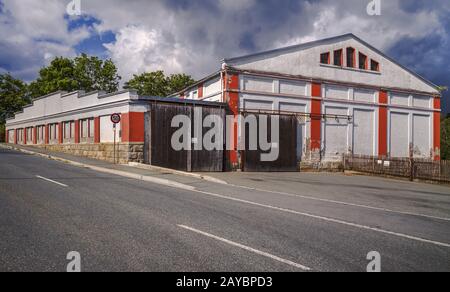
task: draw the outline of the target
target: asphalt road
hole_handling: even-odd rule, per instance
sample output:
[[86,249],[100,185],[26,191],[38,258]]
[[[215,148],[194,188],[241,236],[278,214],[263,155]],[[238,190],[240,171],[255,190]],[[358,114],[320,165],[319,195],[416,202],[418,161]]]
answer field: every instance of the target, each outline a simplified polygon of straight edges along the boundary
[[[311,190],[320,193],[320,186],[326,193],[328,186],[322,181],[307,185],[293,193],[278,193],[217,184],[193,179],[186,182],[198,189],[190,191],[100,173],[35,156],[0,149],[0,271],[65,271],[68,263],[66,256],[71,251],[80,252],[82,260],[82,271],[158,271],[199,272],[320,271],[365,271],[369,262],[366,258],[370,251],[380,252],[382,271],[450,271],[450,193],[443,188],[433,194],[412,192],[411,196],[426,203],[423,208],[408,208],[399,203],[394,193],[392,207],[387,199],[383,205],[369,197],[337,202],[324,195],[311,198]],[[364,181],[361,177],[346,178],[330,177],[334,191],[339,192],[337,184],[342,180]],[[394,181],[382,180],[384,186],[398,187]],[[390,196],[379,189],[379,197]],[[375,196],[376,189],[368,187],[371,194]],[[357,187],[364,191],[364,184]],[[430,210],[434,205],[438,211]]]

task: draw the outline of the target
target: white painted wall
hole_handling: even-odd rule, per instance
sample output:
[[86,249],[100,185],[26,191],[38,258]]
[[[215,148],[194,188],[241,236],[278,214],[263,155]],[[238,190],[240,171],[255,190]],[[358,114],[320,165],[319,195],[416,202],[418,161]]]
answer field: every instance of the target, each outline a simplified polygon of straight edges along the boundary
[[[100,142],[103,143],[110,143],[114,142],[114,133],[113,124],[111,121],[110,116],[104,116],[100,117]],[[118,123],[116,127],[116,142],[121,142],[121,123]]]
[[15,141],[15,131],[13,130],[9,130],[8,133],[8,142],[10,143],[14,143]]
[[68,113],[79,110],[85,110],[91,107],[100,106],[122,101],[127,101],[138,98],[129,92],[122,92],[112,95],[106,95],[102,96],[97,93],[87,95],[83,95],[79,92],[66,94],[58,93],[41,98],[34,101],[33,104],[24,108],[23,113],[16,114],[14,120],[7,120],[7,125],[13,123],[23,122],[30,119]]
[[[266,72],[273,72],[298,76],[306,76],[312,78],[316,78],[369,85],[392,88],[401,88],[438,94],[437,90],[417,77],[396,64],[387,59],[362,43],[351,37],[346,37],[339,40],[334,40],[300,48],[297,47],[249,57],[228,62],[227,65],[245,70],[254,70]],[[380,63],[381,73],[357,69],[324,65],[320,64],[320,54],[330,51],[333,58],[333,50],[344,49],[344,66],[346,62],[345,50],[348,46],[356,49],[356,56],[360,52],[368,56],[369,60],[372,59]]]
[[274,92],[274,83],[273,79],[256,77],[252,76],[244,76],[243,79],[243,89],[244,91],[263,92]]
[[431,109],[433,105],[433,99],[429,96],[417,95],[413,95],[413,106],[415,107],[419,107],[424,108]]
[[391,92],[390,95],[390,104],[392,105],[409,106],[410,104],[410,99],[411,95],[402,93]]
[[308,83],[303,81],[285,80],[279,80],[279,93],[282,94],[292,95],[307,96],[308,94],[308,87],[311,85]]
[[[75,93],[64,96],[61,93],[48,96],[34,101],[34,104],[25,108],[23,113],[18,114],[14,119],[7,120],[6,129],[13,129],[30,127],[67,121],[92,118],[105,115],[110,115],[114,113],[141,112],[146,112],[150,105],[145,101],[137,101],[137,97],[128,92],[120,92],[116,94],[99,96],[98,93],[86,96],[80,96]],[[62,109],[64,101],[65,107],[63,112],[56,112],[57,108]],[[70,106],[68,101],[69,99],[78,106]],[[53,102],[56,103],[49,107],[47,106]]]
[[430,130],[431,126],[431,120],[430,116],[414,114],[413,117],[413,130],[412,139],[413,145],[414,157],[425,158],[429,158],[431,155],[432,146],[430,142],[431,142],[431,134]]
[[353,100],[359,102],[371,103],[375,103],[377,102],[378,92],[374,90],[359,88],[355,88],[353,92]]
[[357,155],[367,155],[372,156],[376,155],[375,148],[376,150],[376,136],[375,132],[378,126],[375,123],[375,116],[376,112],[375,110],[371,110],[355,109],[353,112],[353,153]]
[[[344,153],[376,156],[378,152],[379,128],[378,91],[373,89],[348,87],[329,84],[323,84],[323,107],[322,112],[330,115],[341,114],[353,117],[351,121],[341,121],[337,123],[332,120],[328,120],[322,124],[322,148],[325,154],[325,161],[339,160]],[[432,121],[432,108],[433,100],[432,96],[421,96],[390,91],[388,108],[393,112],[406,114],[406,122],[397,116],[388,117],[389,131],[388,148],[393,150],[392,156],[409,157],[409,144],[413,143],[417,149],[415,156],[420,157],[428,157],[431,149],[433,128]],[[241,81],[240,108],[248,110],[303,112],[310,113],[311,85],[303,81],[287,80],[279,78],[263,78],[243,75]],[[306,140],[310,137],[310,124],[308,120],[300,125],[302,141],[298,143],[302,147],[304,153]],[[413,114],[419,116],[413,122]],[[402,131],[401,136],[396,132]],[[422,117],[428,117],[427,121]],[[389,138],[395,135],[394,139]]]
[[[348,153],[349,145],[349,123],[347,119],[336,119],[330,117],[323,122],[324,126],[323,131],[323,147],[325,151],[325,160],[337,160],[341,159],[343,154]],[[349,112],[348,108],[344,107],[330,106],[326,105],[324,113],[328,115],[342,115],[347,116]]]
[[392,157],[409,157],[410,153],[410,146],[412,146],[414,158],[430,158],[433,145],[433,118],[432,114],[426,111],[412,111],[395,109],[390,111],[389,120],[390,136],[389,134],[388,141],[389,151]]
[[409,157],[410,137],[410,130],[409,115],[406,113],[391,112],[390,117],[390,138],[391,136],[390,143],[390,153],[392,157]]
[[204,101],[217,102],[221,102],[222,94],[222,81],[220,76],[217,77],[204,83],[203,92],[203,97]]
[[340,86],[334,85],[325,84],[323,87],[324,95],[322,95],[326,98],[336,99],[349,100],[349,87]]

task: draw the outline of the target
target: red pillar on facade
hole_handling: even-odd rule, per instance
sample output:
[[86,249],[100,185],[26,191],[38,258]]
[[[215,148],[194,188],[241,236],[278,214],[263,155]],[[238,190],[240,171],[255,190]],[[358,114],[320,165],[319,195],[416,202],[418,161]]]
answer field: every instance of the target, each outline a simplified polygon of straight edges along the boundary
[[204,97],[204,89],[203,84],[200,84],[198,87],[198,99],[200,99]]
[[27,143],[27,128],[24,128],[23,131],[23,144],[26,145]]
[[388,93],[385,91],[379,91],[379,129],[378,133],[379,137],[378,142],[378,155],[381,157],[388,157],[388,145],[387,141],[388,135]]
[[132,112],[126,113],[121,114],[121,122],[122,138],[122,142],[142,143],[145,142],[145,113],[137,112]]
[[75,131],[74,136],[75,144],[79,144],[80,142],[80,122],[79,120],[75,120]]
[[441,100],[439,96],[434,97],[434,111],[435,109],[433,120],[433,153],[434,157],[433,157],[435,161],[440,161],[441,159],[441,153],[440,155],[441,147]]
[[228,105],[232,113],[235,117],[234,126],[233,137],[231,137],[233,143],[232,147],[234,149],[228,152],[229,160],[233,168],[237,167],[239,163],[238,156],[238,123],[237,119],[239,115],[239,75],[235,73],[230,73],[226,72],[223,79],[224,85],[223,84],[224,92],[224,100]]
[[48,145],[49,143],[49,125],[47,125],[49,124],[45,125],[45,133],[44,144]]
[[59,144],[63,144],[63,132],[64,134],[63,128],[64,124],[62,123],[63,122],[59,123],[58,127],[58,131],[59,135],[58,140]]
[[94,120],[94,143],[100,143],[100,117],[95,117]]
[[14,131],[14,144],[18,144],[18,131],[16,128]]
[[37,143],[37,127],[33,127],[33,144],[36,145]]
[[9,131],[11,130],[6,130],[5,133],[5,141],[8,145],[9,141]]
[[311,101],[311,143],[310,147],[312,152],[321,151],[321,143],[322,137],[321,139],[322,117],[322,84],[314,82],[312,84],[312,95],[313,99]]

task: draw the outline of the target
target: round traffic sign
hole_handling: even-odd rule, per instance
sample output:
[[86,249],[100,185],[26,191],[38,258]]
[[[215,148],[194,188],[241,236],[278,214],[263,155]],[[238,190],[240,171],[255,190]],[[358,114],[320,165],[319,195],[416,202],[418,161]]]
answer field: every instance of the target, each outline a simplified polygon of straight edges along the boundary
[[111,122],[115,124],[116,124],[120,123],[121,119],[121,118],[120,114],[112,114],[111,117]]

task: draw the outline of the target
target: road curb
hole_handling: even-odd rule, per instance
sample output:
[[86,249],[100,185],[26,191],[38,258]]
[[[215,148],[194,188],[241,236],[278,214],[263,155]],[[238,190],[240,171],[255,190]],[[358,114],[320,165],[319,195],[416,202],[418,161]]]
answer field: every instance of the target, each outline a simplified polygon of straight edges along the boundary
[[127,164],[129,165],[129,166],[147,170],[152,170],[168,172],[174,174],[200,179],[211,182],[225,185],[229,185],[229,183],[225,181],[206,175],[204,175],[175,170],[161,167],[143,164],[134,162],[131,162]]
[[109,169],[88,164],[81,163],[58,157],[46,154],[35,152],[4,144],[0,144],[0,147],[5,149],[14,150],[27,154],[38,156],[45,158],[69,164],[73,166],[90,169],[96,171],[116,175],[123,177],[149,182],[157,184],[176,188],[186,190],[195,190],[195,187],[180,183],[174,181],[136,174],[124,171],[116,170]]

